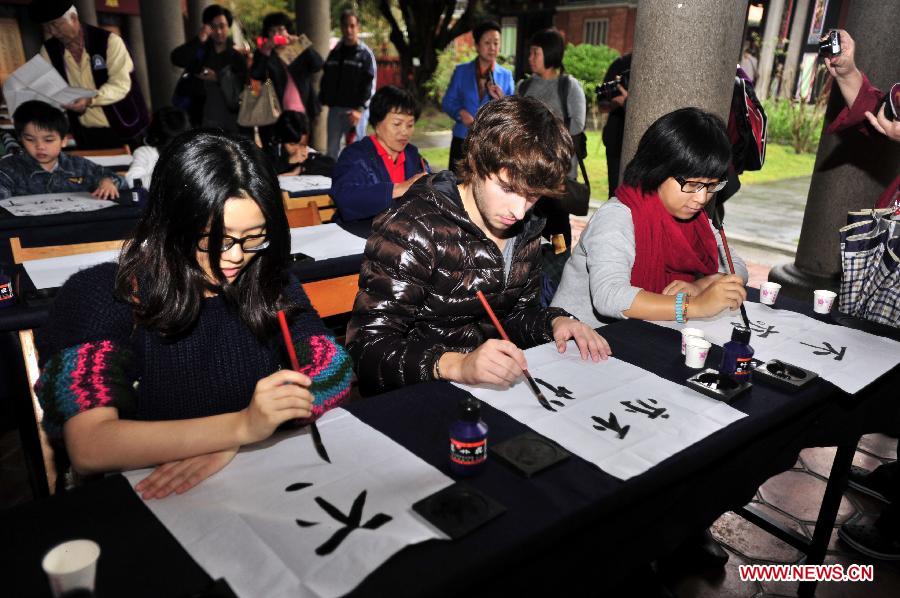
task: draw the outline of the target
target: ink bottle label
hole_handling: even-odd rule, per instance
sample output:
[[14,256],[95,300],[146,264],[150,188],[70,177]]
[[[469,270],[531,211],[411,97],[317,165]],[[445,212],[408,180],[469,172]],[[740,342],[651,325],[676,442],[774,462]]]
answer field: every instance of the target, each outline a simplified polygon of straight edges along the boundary
[[487,454],[487,440],[486,438],[472,442],[466,442],[451,438],[450,441],[450,458],[453,463],[464,466],[474,466],[485,462]]
[[735,370],[732,376],[737,379],[745,379],[749,378],[751,372],[752,358],[750,357],[738,357],[736,360],[736,365]]
[[15,305],[15,296],[13,292],[12,284],[9,278],[3,275],[0,275],[0,308]]

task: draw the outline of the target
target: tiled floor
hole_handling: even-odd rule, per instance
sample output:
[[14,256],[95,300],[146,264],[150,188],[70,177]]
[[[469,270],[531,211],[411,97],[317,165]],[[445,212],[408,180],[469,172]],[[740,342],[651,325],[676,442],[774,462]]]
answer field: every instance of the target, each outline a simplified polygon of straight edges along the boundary
[[[742,564],[797,564],[803,556],[795,549],[778,540],[732,513],[726,513],[712,525],[712,533],[731,555],[724,573],[712,578],[696,575],[666,580],[669,586],[681,598],[757,598],[765,596],[796,596],[798,583],[774,582],[741,582],[737,568]],[[794,468],[770,479],[761,487],[751,504],[782,521],[787,526],[811,539],[818,508],[835,452],[834,447],[805,449]],[[819,582],[816,597],[900,597],[900,562],[874,561],[855,552],[839,540],[835,529],[827,554],[826,563],[857,564],[874,564],[875,583]],[[897,439],[878,434],[863,437],[853,463],[866,468],[872,468],[896,458]],[[878,501],[849,489],[844,495],[837,522],[870,522],[877,518],[882,506]]]

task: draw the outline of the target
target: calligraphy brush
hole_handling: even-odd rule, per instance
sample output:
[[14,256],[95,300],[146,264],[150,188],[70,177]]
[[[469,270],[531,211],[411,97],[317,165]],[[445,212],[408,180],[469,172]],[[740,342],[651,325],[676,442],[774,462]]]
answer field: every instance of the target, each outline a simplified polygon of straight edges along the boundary
[[[719,215],[714,201],[712,205],[713,222],[720,234],[722,242],[730,272],[733,276],[735,274],[735,270],[730,250],[724,228],[724,224]],[[743,301],[740,305],[740,310],[743,321],[748,330],[750,329],[750,322]]]
[[[300,368],[299,362],[292,341],[286,318],[283,310],[278,310],[278,317],[281,329],[285,346],[290,360],[292,369],[299,372]],[[310,422],[310,429],[315,448],[320,457],[326,462],[331,463],[329,456],[324,446],[318,429],[315,421]]]
[[[482,291],[478,290],[476,294],[494,325],[504,340],[511,342],[506,332],[500,323]],[[556,410],[551,406],[526,368],[524,374],[529,385],[532,391],[543,408],[552,411]]]

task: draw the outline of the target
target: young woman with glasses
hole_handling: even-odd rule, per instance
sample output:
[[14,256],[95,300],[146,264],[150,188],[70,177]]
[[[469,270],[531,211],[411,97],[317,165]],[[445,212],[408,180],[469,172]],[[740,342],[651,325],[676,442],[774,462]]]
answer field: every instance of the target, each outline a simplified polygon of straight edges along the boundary
[[[296,279],[287,275],[291,240],[276,175],[263,153],[250,141],[211,131],[192,131],[173,140],[155,167],[149,191],[148,209],[116,263],[101,264],[73,275],[58,292],[48,324],[39,330],[37,340],[42,372],[36,390],[45,411],[44,424],[50,438],[63,439],[75,471],[86,474],[158,466],[137,488],[147,498],[159,498],[191,488],[228,464],[240,446],[268,438],[280,424],[297,419],[315,418],[347,398],[353,366],[344,350],[325,329]],[[302,371],[289,370],[278,322],[278,310],[285,310]]]
[[684,321],[688,319],[713,316],[726,309],[736,310],[746,298],[745,284],[748,276],[744,262],[732,253],[737,275],[729,275],[720,237],[703,210],[714,194],[724,188],[731,151],[724,124],[719,118],[696,108],[684,108],[665,115],[650,126],[641,139],[635,156],[624,172],[624,183],[617,188],[614,196],[593,215],[565,267],[560,285],[551,305],[568,311],[584,322],[598,326],[602,317]]

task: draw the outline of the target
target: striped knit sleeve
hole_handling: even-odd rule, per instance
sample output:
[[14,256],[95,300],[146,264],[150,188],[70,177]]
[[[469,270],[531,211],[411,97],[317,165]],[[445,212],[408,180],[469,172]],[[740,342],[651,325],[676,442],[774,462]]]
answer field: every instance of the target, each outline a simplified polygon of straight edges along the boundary
[[97,407],[114,407],[122,411],[128,411],[134,406],[134,393],[132,382],[127,374],[131,351],[108,340],[101,340],[79,344],[54,353],[45,362],[34,391],[44,411],[43,425],[49,437],[58,438],[62,436],[63,426],[67,420],[78,414]]

